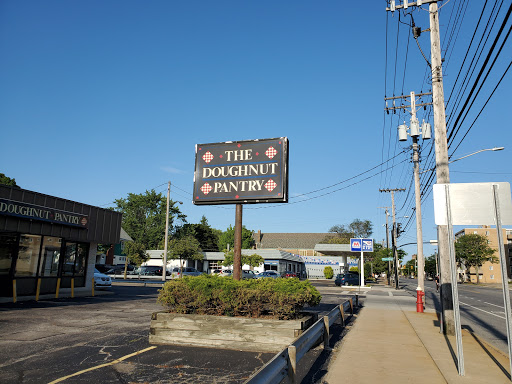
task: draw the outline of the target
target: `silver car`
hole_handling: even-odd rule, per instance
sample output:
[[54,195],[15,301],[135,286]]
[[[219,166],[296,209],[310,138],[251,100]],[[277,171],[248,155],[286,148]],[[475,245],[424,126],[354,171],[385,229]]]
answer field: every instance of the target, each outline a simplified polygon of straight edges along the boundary
[[107,275],[100,272],[95,268],[94,273],[94,283],[95,287],[111,287],[111,277]]
[[257,275],[257,278],[279,278],[280,276],[276,271],[268,270],[269,271],[265,271]]

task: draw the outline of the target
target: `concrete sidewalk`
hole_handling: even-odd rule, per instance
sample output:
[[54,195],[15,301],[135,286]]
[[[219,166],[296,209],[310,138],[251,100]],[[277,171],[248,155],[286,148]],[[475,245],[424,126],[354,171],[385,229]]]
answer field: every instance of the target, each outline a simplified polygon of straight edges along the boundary
[[486,383],[510,383],[509,362],[507,357],[467,331],[463,330],[463,350],[465,366],[465,376],[458,376],[455,337],[447,337],[439,332],[439,323],[434,312],[416,313],[416,300],[406,292],[383,286],[374,286],[371,292],[361,299],[362,306],[353,327],[337,348],[333,352],[334,356],[329,366],[325,381],[332,384],[346,381],[352,383],[368,383],[374,381],[381,383]]

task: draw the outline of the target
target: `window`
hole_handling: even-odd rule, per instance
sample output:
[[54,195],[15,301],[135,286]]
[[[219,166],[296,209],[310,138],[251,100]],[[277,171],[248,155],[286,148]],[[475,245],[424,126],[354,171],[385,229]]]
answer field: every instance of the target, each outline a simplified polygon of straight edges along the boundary
[[77,251],[75,267],[75,276],[82,276],[85,274],[86,264],[88,252],[88,244],[86,243],[77,243]]
[[9,275],[11,268],[12,260],[14,256],[15,250],[18,241],[17,234],[0,234],[0,275]]
[[77,245],[76,243],[67,243],[65,249],[64,259],[63,264],[62,276],[72,276],[74,272],[75,261],[76,257]]
[[490,275],[490,279],[494,280],[492,279],[494,279],[494,275]]
[[493,265],[491,265],[490,267],[489,265],[489,270],[493,270]]
[[17,277],[32,276],[36,276],[39,257],[41,245],[41,236],[31,235],[27,235],[21,234],[19,242],[19,250],[17,259],[16,264],[15,273]]
[[488,236],[489,236],[489,231],[485,231],[485,235]]
[[54,237],[44,237],[43,241],[42,254],[42,260],[40,268],[40,276],[57,276],[58,272],[58,268],[61,252],[61,239]]

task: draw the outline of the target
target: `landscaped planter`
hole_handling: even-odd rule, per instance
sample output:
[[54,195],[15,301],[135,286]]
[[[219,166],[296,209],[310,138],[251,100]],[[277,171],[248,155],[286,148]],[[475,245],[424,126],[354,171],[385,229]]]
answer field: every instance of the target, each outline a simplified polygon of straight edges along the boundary
[[311,325],[316,321],[315,315],[306,315],[301,318],[293,320],[279,320],[243,317],[235,317],[157,312],[152,315],[149,339],[150,344],[162,344],[210,347],[225,349],[264,352],[278,352],[290,344]]

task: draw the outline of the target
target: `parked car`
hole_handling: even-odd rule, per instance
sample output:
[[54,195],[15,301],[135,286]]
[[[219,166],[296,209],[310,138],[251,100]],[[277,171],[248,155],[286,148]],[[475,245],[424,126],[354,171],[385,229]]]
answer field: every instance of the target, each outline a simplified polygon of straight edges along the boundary
[[215,269],[211,271],[211,274],[214,275],[219,275],[223,272],[222,271],[221,269]]
[[281,274],[281,277],[286,278],[296,278],[298,277],[296,273],[294,272],[288,271],[286,271]]
[[268,270],[258,274],[257,277],[258,278],[277,278],[281,276],[275,271]]
[[339,274],[336,276],[335,283],[336,287],[337,286],[360,285],[360,281],[359,274],[351,273],[348,273],[344,274]]
[[232,277],[233,273],[233,271],[228,269],[226,270],[222,270],[222,273],[221,271],[220,276],[227,277]]
[[[199,271],[195,268],[191,267],[185,267],[182,269],[183,275],[184,276],[198,276],[202,274],[203,273]],[[180,277],[181,270],[179,267],[175,267],[173,270],[172,275],[173,273],[173,277]]]
[[253,272],[255,271],[247,270],[242,270],[242,274],[241,278],[244,279],[256,279],[257,277],[257,275]]
[[111,277],[107,275],[102,273],[95,268],[94,273],[94,283],[95,287],[111,287]]
[[[150,276],[158,275],[162,275],[162,267],[158,266],[141,266],[140,268],[139,266],[138,273],[136,274]],[[157,272],[159,271],[160,273]]]
[[[125,266],[123,265],[115,265],[117,266],[113,266],[108,270],[102,273],[108,274],[111,275],[109,274],[119,275],[124,274]],[[134,266],[130,265],[128,265],[127,268],[127,274],[132,274],[132,273],[134,270]]]

